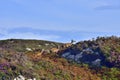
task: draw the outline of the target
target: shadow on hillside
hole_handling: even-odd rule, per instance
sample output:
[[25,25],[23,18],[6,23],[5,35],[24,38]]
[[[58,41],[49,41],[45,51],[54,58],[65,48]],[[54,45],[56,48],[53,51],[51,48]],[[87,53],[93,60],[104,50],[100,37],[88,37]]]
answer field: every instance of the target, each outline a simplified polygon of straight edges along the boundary
[[81,50],[77,48],[72,47],[68,47],[70,48],[66,48],[64,51],[63,50],[61,54],[60,52],[60,56],[67,59],[69,61],[73,61],[79,64],[88,64],[89,66],[96,67],[100,67],[105,66],[109,68],[114,67],[114,64],[108,61],[107,62],[107,58],[99,47],[98,47],[94,49],[90,48],[92,47],[88,48],[85,48]]

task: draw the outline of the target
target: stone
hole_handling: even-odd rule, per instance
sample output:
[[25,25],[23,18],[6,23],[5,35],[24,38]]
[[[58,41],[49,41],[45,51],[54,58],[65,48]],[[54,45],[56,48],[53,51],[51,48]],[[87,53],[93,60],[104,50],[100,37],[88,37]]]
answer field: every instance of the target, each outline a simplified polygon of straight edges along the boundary
[[32,49],[30,48],[26,48],[27,51],[32,51]]
[[20,75],[13,80],[25,80],[25,77],[21,75]]

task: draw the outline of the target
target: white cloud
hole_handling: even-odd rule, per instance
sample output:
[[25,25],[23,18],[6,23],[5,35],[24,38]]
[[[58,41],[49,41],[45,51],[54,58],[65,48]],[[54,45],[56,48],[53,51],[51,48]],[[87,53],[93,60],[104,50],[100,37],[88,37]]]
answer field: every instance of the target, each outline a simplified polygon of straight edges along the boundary
[[29,33],[8,33],[1,37],[0,39],[12,39],[10,38],[17,39],[32,39],[45,40],[52,40],[52,41],[56,40],[60,38],[60,36],[54,35],[43,35],[27,32]]
[[5,30],[5,29],[0,27],[0,34],[3,35],[7,34],[7,30]]
[[119,0],[113,0],[115,1],[111,0],[97,0],[99,1],[95,1],[93,4],[93,8],[97,10],[101,10],[110,9],[120,9],[120,5]]
[[0,20],[1,24],[0,25],[1,28],[7,29],[11,29],[23,27],[31,28],[35,29],[48,30],[62,31],[73,31],[74,30],[78,31],[81,30],[76,27],[78,26],[74,26],[66,24],[62,24],[55,22],[46,22],[48,21],[44,22],[38,22],[40,23],[36,22],[33,21],[32,23],[31,21],[29,22],[25,21],[27,22],[21,21],[19,21],[15,20],[17,21],[13,20]]
[[75,25],[69,25],[65,24],[65,25],[54,23],[45,22],[47,23],[41,23],[27,22],[29,23],[25,22],[13,22],[15,21],[11,22],[13,21],[7,23],[6,21],[6,25],[4,22],[4,24],[0,24],[0,28],[3,28],[0,30],[1,32],[0,33],[3,34],[3,33],[10,34],[5,31],[16,28],[21,28],[21,26],[24,30],[24,28],[42,30],[48,30],[52,31],[50,30],[55,31],[67,31],[74,32],[72,31],[76,32],[78,31],[91,32],[120,32],[118,28],[118,25],[114,25],[114,29],[111,24],[109,25],[104,24],[96,25],[92,27],[90,25],[90,28],[88,24],[87,26],[85,25],[79,25],[73,26]]
[[18,4],[22,4],[23,2],[23,0],[12,0],[10,1],[14,2]]

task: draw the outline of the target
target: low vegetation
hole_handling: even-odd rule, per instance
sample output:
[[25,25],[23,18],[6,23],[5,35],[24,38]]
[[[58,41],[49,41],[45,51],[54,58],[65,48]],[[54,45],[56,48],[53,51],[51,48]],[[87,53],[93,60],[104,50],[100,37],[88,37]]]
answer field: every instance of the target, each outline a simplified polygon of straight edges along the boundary
[[115,36],[110,36],[112,37],[99,37],[96,39],[86,41],[82,41],[75,44],[70,43],[69,42],[70,46],[67,46],[68,42],[67,44],[53,42],[38,40],[25,40],[17,39],[1,40],[0,43],[0,80],[12,80],[19,75],[23,75],[25,77],[29,79],[31,78],[35,78],[38,80],[120,80],[120,76],[119,78],[120,72],[120,38]]

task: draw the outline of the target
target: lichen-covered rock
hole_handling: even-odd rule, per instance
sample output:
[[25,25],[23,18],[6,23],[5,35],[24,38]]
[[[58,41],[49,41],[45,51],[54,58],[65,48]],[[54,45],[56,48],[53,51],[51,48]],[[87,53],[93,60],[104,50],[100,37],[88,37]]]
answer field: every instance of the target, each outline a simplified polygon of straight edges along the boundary
[[14,78],[14,80],[36,80],[36,78],[30,79],[25,78],[23,75],[19,75],[18,77]]

